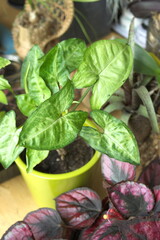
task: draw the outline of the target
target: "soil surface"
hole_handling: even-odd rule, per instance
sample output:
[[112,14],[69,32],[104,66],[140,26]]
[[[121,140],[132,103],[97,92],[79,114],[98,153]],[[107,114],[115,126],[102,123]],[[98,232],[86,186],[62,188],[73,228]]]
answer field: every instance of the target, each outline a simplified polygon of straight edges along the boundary
[[58,152],[54,150],[49,153],[48,157],[34,168],[35,170],[46,173],[51,173],[56,174],[61,173],[65,173],[76,170],[84,165],[90,160],[94,153],[94,150],[84,142],[84,140],[80,138],[77,138],[74,142],[67,146],[63,149],[60,149]]

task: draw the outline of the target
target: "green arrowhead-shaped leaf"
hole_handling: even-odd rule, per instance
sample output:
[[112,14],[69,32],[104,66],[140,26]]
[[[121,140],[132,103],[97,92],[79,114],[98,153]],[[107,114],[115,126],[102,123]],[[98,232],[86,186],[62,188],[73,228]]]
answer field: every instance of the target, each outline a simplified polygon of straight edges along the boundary
[[53,93],[57,92],[59,88],[58,89],[58,84],[59,82],[61,86],[64,86],[67,81],[69,77],[69,73],[65,65],[65,62],[62,47],[58,44],[47,53],[41,60],[43,62],[41,67],[40,70],[40,75],[45,81],[47,85],[51,91]]
[[69,108],[72,103],[73,99],[73,87],[71,81],[67,81],[69,82],[58,92],[39,106],[35,112],[30,116],[24,125],[20,137],[20,144],[28,148],[40,150],[50,150],[60,148],[65,146],[70,143],[74,140],[81,129],[84,122],[87,117],[87,113],[79,111],[80,112],[73,112],[63,115],[62,113]]
[[93,86],[91,101],[91,109],[100,109],[102,106],[110,97],[124,82],[128,77],[131,71],[133,62],[132,52],[129,45],[120,43],[114,40],[101,40],[92,44],[85,52],[84,59],[77,72],[72,80],[74,84],[75,88],[83,88]]
[[[143,74],[151,76],[157,76],[157,78],[160,74],[160,67],[158,63],[156,61],[150,54],[149,52],[148,52],[143,48],[136,44],[134,46],[134,72]],[[123,43],[127,43],[127,40],[125,39],[116,39],[116,41]]]
[[73,38],[62,41],[62,42],[58,43],[60,44],[62,48],[64,53],[64,57],[66,65],[67,68],[69,72],[71,72],[79,67],[79,66],[83,59],[84,53],[86,49],[86,45],[84,41],[80,39]]
[[39,76],[39,72],[41,64],[39,60],[44,54],[43,53],[40,48],[36,45],[33,47],[32,47],[24,61],[22,65],[21,76],[21,84],[25,87],[26,93],[28,93],[30,96],[36,103],[38,105],[43,102],[51,96],[51,93],[49,89],[46,85],[43,79]]
[[34,77],[33,75],[32,77],[28,83],[28,89],[30,97],[34,100],[37,105],[38,105],[43,102],[51,96],[51,93],[49,89],[46,85],[43,79],[35,73]]
[[25,91],[28,92],[28,83],[32,77],[33,78],[35,76],[35,72],[38,73],[40,66],[39,59],[44,55],[42,51],[38,45],[36,45],[32,47],[25,58],[22,65],[21,72],[21,85],[24,89],[25,87]]
[[11,90],[12,89],[10,84],[9,84],[8,80],[6,80],[1,74],[0,77],[0,90],[4,90],[7,89]]
[[8,112],[7,112],[0,122],[0,162],[3,166],[4,168],[8,168],[16,159],[18,155],[16,154],[23,150],[23,147],[19,147],[17,146],[21,129],[16,129],[15,117],[15,113],[12,111]]
[[94,120],[102,129],[102,131],[99,131],[90,127],[83,127],[81,133],[80,131],[80,136],[85,139],[85,141],[89,143],[91,147],[103,153],[108,155],[110,157],[121,161],[128,162],[134,164],[139,164],[140,162],[140,158],[137,143],[135,138],[133,134],[129,128],[120,120],[107,113],[100,110],[96,110],[91,112],[91,116]]
[[29,94],[20,94],[22,95],[17,95],[16,98],[18,107],[22,113],[26,116],[30,116],[32,112],[34,112],[36,110],[37,106],[35,102],[30,96]]
[[47,157],[49,153],[49,151],[40,151],[32,149],[28,149],[27,148],[26,153],[27,167],[28,165],[27,172],[30,173],[33,169],[33,168]]
[[0,57],[0,69],[3,68],[11,63],[9,60],[2,57]]
[[8,104],[7,98],[3,91],[0,91],[0,103],[7,104]]

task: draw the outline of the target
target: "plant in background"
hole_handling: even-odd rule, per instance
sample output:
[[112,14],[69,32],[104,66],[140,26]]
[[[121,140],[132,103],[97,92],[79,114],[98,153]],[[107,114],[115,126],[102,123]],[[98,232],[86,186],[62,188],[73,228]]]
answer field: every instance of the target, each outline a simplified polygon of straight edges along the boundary
[[153,52],[156,56],[160,57],[160,37],[159,39],[160,31],[160,27],[159,29],[160,23],[160,1],[158,0],[133,0],[128,6],[131,11],[135,17],[140,18],[148,18],[149,20],[149,25],[147,31],[147,50]]
[[65,193],[56,198],[57,211],[49,208],[42,208],[28,214],[23,221],[18,222],[11,226],[5,234],[3,235],[2,240],[19,239],[23,239],[23,238],[40,240],[45,239],[49,240],[53,239],[84,240],[106,240],[113,239],[117,240],[121,239],[134,240],[144,239],[151,240],[160,238],[160,234],[159,230],[160,226],[160,185],[154,186],[150,189],[144,184],[135,182],[135,166],[125,162],[121,162],[103,155],[101,161],[102,171],[104,178],[107,196],[102,202],[100,198],[92,189],[86,188],[78,188]]
[[[160,65],[158,60],[153,53],[151,54],[136,44],[134,44],[133,33],[133,22],[131,25],[130,32],[132,36],[131,45],[133,50],[134,60],[134,66],[133,70],[128,79],[120,89],[119,89],[113,94],[104,108],[104,111],[110,112],[110,113],[116,110],[120,110],[121,112],[120,117],[131,129],[136,137],[139,145],[141,156],[142,164],[146,164],[146,162],[151,161],[157,156],[160,156],[160,143],[159,139],[160,131],[159,122],[160,100],[160,86],[159,88],[160,80]],[[119,39],[120,42],[126,42],[126,40]]]
[[[159,104],[159,100],[160,90],[159,85],[160,81],[159,77],[160,71],[160,66],[148,52],[144,49],[137,45],[135,45],[134,50],[134,63],[133,74],[119,90],[110,98],[108,106],[104,109],[109,112],[113,111],[118,109],[123,110],[122,115],[122,119],[128,124],[130,117],[134,114],[139,114],[149,118],[152,126],[152,128],[155,133],[159,133],[159,129],[157,121],[157,117],[155,112],[158,108]],[[154,88],[149,90],[148,88],[153,79],[156,79]],[[124,42],[126,40],[118,40]]]
[[[30,172],[39,163],[47,157],[50,150],[55,150],[63,148],[75,140],[79,136],[83,138],[92,148],[108,155],[121,161],[127,161],[134,164],[139,164],[140,159],[137,144],[134,135],[125,124],[108,113],[100,109],[117,89],[119,89],[128,77],[132,68],[133,61],[131,48],[128,44],[119,42],[115,40],[101,40],[94,43],[87,49],[84,42],[78,39],[70,39],[59,43],[46,54],[44,55],[38,46],[33,47],[24,61],[21,72],[21,81],[26,93],[16,96],[17,104],[22,113],[28,118],[21,128],[17,129],[15,115],[14,111],[7,112],[0,122],[0,161],[5,168],[8,168],[22,151],[26,147],[27,171]],[[91,99],[91,113],[76,110],[88,92],[92,92]],[[86,88],[86,91],[79,101],[75,103],[74,98],[74,89]],[[89,115],[99,127],[98,129],[82,126]],[[1,75],[0,90],[12,88],[9,84]],[[1,62],[1,68],[9,63],[2,59]],[[76,69],[78,69],[75,75],[71,78],[70,73]]]

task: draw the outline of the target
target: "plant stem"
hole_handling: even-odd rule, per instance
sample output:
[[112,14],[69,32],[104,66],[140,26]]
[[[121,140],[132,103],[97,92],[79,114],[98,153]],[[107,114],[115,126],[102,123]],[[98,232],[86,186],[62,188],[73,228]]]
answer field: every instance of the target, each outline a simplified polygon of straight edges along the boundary
[[75,13],[74,16],[82,31],[84,35],[89,43],[90,45],[92,42],[87,32],[79,18]]
[[[134,41],[134,18],[132,18],[129,30],[129,34],[128,41],[127,40],[128,46],[129,44],[132,50],[133,56],[133,60],[134,58],[134,44],[135,46]],[[129,81],[131,86],[133,86],[133,68],[132,70],[129,77]]]
[[86,96],[90,91],[92,89],[92,85],[91,87],[87,88],[83,95],[81,97],[78,102],[73,108],[71,111],[75,111],[75,110],[80,104]]
[[97,38],[97,34],[95,30],[91,24],[90,25],[89,21],[87,21],[86,17],[77,9],[75,7],[75,13],[76,11],[78,15],[81,16],[86,23],[89,27],[93,33],[95,38]]
[[154,107],[152,101],[152,100],[147,89],[145,88],[147,87],[142,86],[140,87],[139,88],[135,90],[139,96],[145,106],[147,110],[148,114],[151,124],[153,131],[153,132],[158,133],[160,132],[158,124],[157,118]]

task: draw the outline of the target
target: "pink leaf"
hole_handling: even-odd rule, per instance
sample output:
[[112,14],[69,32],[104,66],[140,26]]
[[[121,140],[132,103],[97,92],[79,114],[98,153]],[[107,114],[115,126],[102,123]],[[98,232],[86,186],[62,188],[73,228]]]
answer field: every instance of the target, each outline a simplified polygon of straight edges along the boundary
[[154,205],[155,204],[153,195],[150,189],[149,189],[143,184],[139,184],[135,182],[128,181],[116,185],[112,187],[108,190],[110,199],[113,204],[116,208],[123,216],[128,218],[132,216],[144,216],[148,214],[152,209]]
[[146,185],[150,188],[152,188],[157,185],[160,185],[160,159],[156,159],[153,161],[145,168],[140,177],[138,180],[138,182],[144,183]]
[[81,234],[78,240],[82,240],[86,239],[84,240],[89,240],[93,234],[96,229],[102,224],[107,221],[109,220],[106,220],[107,211],[106,211],[104,212],[103,212],[93,224],[93,225],[87,228],[85,228],[82,232],[81,230]]
[[155,205],[154,212],[160,212],[160,185],[156,186],[153,188],[153,190],[155,198]]
[[62,223],[62,221],[57,211],[50,208],[41,208],[37,210],[29,213],[24,219],[24,220],[29,226],[32,232],[35,239],[38,240],[45,240],[43,239],[51,240],[61,238],[63,237],[63,229],[61,225]]
[[119,228],[115,223],[114,225],[114,221],[107,221],[105,222],[98,227],[95,232],[94,232],[89,240],[118,240],[122,239],[121,236],[121,232],[120,234]]
[[84,228],[92,225],[92,224],[99,215],[101,211],[102,207],[101,201],[97,193],[88,188],[78,188],[73,190],[72,190],[61,195],[56,198],[56,205],[57,209],[61,216],[64,221],[73,228],[78,229]]
[[16,223],[10,227],[2,237],[1,240],[22,240],[20,239],[27,240],[35,240],[29,227],[25,222],[21,221],[20,221]]
[[122,181],[130,180],[134,180],[135,176],[135,166],[131,164],[126,162],[122,162],[109,157],[108,156],[103,154],[101,159],[102,173],[106,181],[111,185],[115,184]]
[[[129,228],[127,236],[127,239],[131,240],[138,239],[155,240],[156,240],[160,239],[160,218],[152,217],[153,218],[143,219],[136,219],[130,222]],[[132,231],[132,236],[137,237],[139,236],[139,238],[130,238],[130,235]]]

